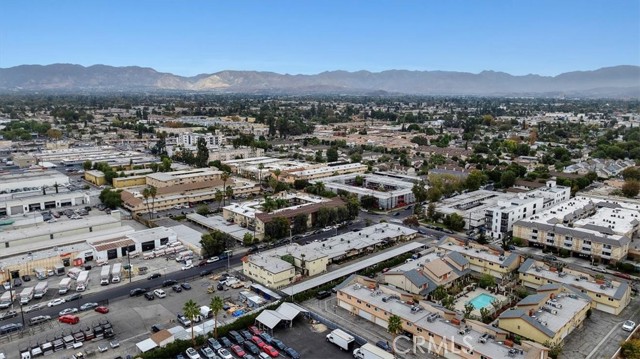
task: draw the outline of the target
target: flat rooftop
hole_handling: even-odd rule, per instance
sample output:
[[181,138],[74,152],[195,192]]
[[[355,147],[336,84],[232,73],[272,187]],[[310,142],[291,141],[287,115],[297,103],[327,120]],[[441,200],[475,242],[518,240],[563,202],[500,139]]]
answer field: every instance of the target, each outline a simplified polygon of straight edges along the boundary
[[451,251],[455,251],[465,256],[481,259],[485,261],[501,265],[506,265],[509,263],[505,263],[510,257],[513,254],[509,252],[504,252],[504,254],[486,247],[475,247],[471,245],[465,246],[461,244],[457,244],[452,241],[444,242],[446,241],[440,241],[437,246],[440,249],[448,252]]
[[[119,224],[121,221],[109,215],[101,215],[99,216],[89,216],[74,220],[67,220],[50,223],[40,223],[34,226],[24,227],[12,229],[4,230],[0,232],[0,243],[12,242],[18,240],[42,236],[54,235],[55,236],[61,233],[70,232],[77,229],[83,229],[96,226],[108,224]],[[85,239],[88,234],[84,234]],[[3,251],[7,249],[4,247]]]
[[241,226],[227,221],[221,216],[213,216],[207,217],[196,213],[187,214],[187,219],[206,228],[218,230],[222,232],[230,235],[241,242],[243,238],[246,233],[250,233],[253,237],[254,232],[247,229]]
[[396,247],[371,257],[362,259],[353,264],[342,267],[334,271],[318,276],[314,277],[302,282],[286,288],[282,289],[282,292],[287,295],[294,295],[342,277],[350,275],[358,271],[376,264],[389,259],[403,254],[424,246],[424,244],[416,242],[411,242],[404,245]]
[[[374,291],[356,284],[343,287],[341,291],[363,302],[385,310],[400,317],[404,320],[426,329],[435,334],[453,341],[464,348],[468,348],[468,343],[472,345],[475,352],[489,358],[508,358],[509,349],[512,349],[499,342],[489,340],[483,344],[479,343],[478,340],[484,333],[473,330],[460,336],[460,328],[454,325],[440,317],[437,317],[431,321],[427,318],[437,315],[424,309],[417,311],[412,311],[412,306],[406,304],[396,299],[385,299],[390,296],[384,293],[378,294]],[[428,335],[424,333],[425,338],[428,342]]]
[[494,191],[482,190],[477,190],[441,200],[439,205],[437,205],[437,210],[442,213],[447,214],[458,213],[466,220],[470,217],[475,220],[484,220],[485,216],[485,211],[490,208],[497,206],[499,201],[511,200],[515,195],[511,193],[503,193]]
[[342,170],[357,169],[362,168],[366,169],[367,166],[360,163],[352,163],[348,164],[323,167],[311,169],[291,172],[292,175],[301,176],[307,176],[317,174],[332,173],[336,171]]
[[201,176],[210,176],[221,175],[222,171],[210,169],[211,168],[199,168],[199,169],[176,171],[172,172],[158,172],[152,173],[147,175],[147,177],[155,179],[159,181],[167,181],[179,179],[183,179]]
[[587,300],[579,296],[574,296],[570,297],[567,293],[561,293],[556,296],[555,303],[561,304],[561,308],[551,307],[557,310],[557,314],[553,314],[543,310],[538,310],[534,315],[536,320],[543,325],[555,333],[568,323],[573,320],[577,313],[584,309],[585,306],[590,306],[590,302]]
[[146,230],[137,231],[127,236],[137,242],[142,243],[150,241],[153,241],[157,239],[166,238],[176,237],[176,233],[170,228],[164,227],[154,227],[156,228],[144,229]]
[[573,269],[564,268],[563,272],[551,271],[545,263],[536,261],[532,259],[528,259],[519,268],[519,273],[525,273],[530,276],[540,277],[552,282],[566,284],[587,291],[607,296],[612,298],[619,299],[629,290],[629,285],[625,282],[608,281],[609,285],[604,285],[596,283],[594,278],[589,274],[577,271]]
[[249,255],[248,260],[253,264],[269,272],[274,274],[279,273],[290,270],[294,270],[295,273],[295,268],[292,264],[281,259],[277,257],[265,255],[261,253],[259,254]]

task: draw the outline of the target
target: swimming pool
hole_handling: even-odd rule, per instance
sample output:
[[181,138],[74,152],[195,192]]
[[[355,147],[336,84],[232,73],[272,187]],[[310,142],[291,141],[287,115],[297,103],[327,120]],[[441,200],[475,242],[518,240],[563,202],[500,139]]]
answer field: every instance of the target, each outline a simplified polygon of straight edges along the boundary
[[471,303],[474,307],[474,308],[478,310],[487,306],[491,304],[495,299],[493,296],[483,293],[468,302]]

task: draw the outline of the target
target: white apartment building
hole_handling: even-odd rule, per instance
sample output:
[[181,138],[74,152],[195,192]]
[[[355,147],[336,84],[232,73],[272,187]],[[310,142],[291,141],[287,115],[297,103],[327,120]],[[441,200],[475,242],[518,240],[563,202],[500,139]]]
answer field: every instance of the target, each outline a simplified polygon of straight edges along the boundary
[[192,148],[196,147],[199,138],[204,138],[208,148],[215,147],[221,147],[224,143],[224,137],[221,133],[220,135],[208,133],[206,134],[194,133],[182,133],[177,138],[177,145],[181,145],[187,148]]
[[508,199],[503,199],[499,200],[496,206],[486,209],[485,214],[485,223],[487,231],[491,237],[500,239],[511,232],[513,228],[513,224],[519,220],[528,218],[550,207],[570,199],[570,187],[558,186],[555,181],[547,181],[546,186],[535,190],[520,194],[516,197]]

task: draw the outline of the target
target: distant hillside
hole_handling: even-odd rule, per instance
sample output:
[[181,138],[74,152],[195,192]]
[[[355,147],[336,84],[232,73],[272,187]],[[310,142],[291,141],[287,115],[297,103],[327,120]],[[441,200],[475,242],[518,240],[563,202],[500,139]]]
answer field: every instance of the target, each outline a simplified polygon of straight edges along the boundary
[[312,75],[292,75],[269,72],[243,71],[226,71],[189,77],[184,77],[135,66],[121,67],[98,65],[87,67],[69,64],[25,65],[0,69],[0,91],[32,91],[53,90],[76,91],[150,91],[171,90],[260,93],[286,93],[295,94],[318,93],[345,93],[356,94],[379,93],[431,95],[455,95],[504,96],[512,95],[537,96],[628,97],[640,97],[640,66],[620,66],[604,68],[592,71],[581,71],[565,73],[552,77],[535,75],[515,76],[503,72],[484,71],[478,74],[444,71],[420,71],[392,70],[375,73],[367,71],[350,72],[342,71],[333,71]]

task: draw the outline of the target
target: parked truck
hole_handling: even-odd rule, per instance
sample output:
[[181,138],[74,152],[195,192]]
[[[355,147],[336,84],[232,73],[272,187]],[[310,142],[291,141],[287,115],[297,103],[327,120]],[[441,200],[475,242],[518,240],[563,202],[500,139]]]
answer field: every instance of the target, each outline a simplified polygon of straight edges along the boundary
[[88,278],[89,272],[87,271],[81,271],[76,281],[76,291],[79,292],[85,291],[88,286],[89,282],[89,276]]
[[48,282],[46,281],[42,281],[44,282],[40,282],[35,286],[34,297],[38,299],[44,297],[48,290]]
[[75,268],[71,268],[67,273],[67,276],[75,280],[79,277],[78,276],[82,270],[76,267],[73,267]]
[[349,351],[352,347],[355,342],[355,338],[351,335],[347,333],[340,329],[335,329],[330,333],[326,336],[326,340],[338,346],[342,350]]
[[71,286],[72,279],[67,277],[62,279],[59,284],[58,289],[59,294],[65,294],[70,290]]
[[14,291],[5,291],[0,298],[0,309],[5,309],[10,307],[15,300],[16,298],[16,292]]
[[61,265],[56,265],[54,271],[55,271],[55,275],[60,276],[64,275],[65,273],[65,268],[64,266],[60,264]]
[[121,277],[122,267],[121,263],[115,263],[112,268],[111,273],[111,282],[114,283],[118,283],[121,281]]
[[107,264],[101,267],[100,281],[100,285],[103,286],[110,284],[110,282],[111,266]]
[[46,269],[42,268],[37,268],[33,270],[37,279],[42,280],[46,279],[47,277],[47,273]]
[[356,359],[393,359],[395,358],[393,354],[386,351],[370,343],[366,343],[361,347],[353,350],[353,357]]
[[180,252],[176,256],[176,261],[179,262],[191,259],[193,259],[193,251],[189,250],[188,250]]
[[32,300],[34,296],[35,288],[33,287],[27,287],[22,290],[20,294],[20,301],[21,305],[23,305],[27,304]]

